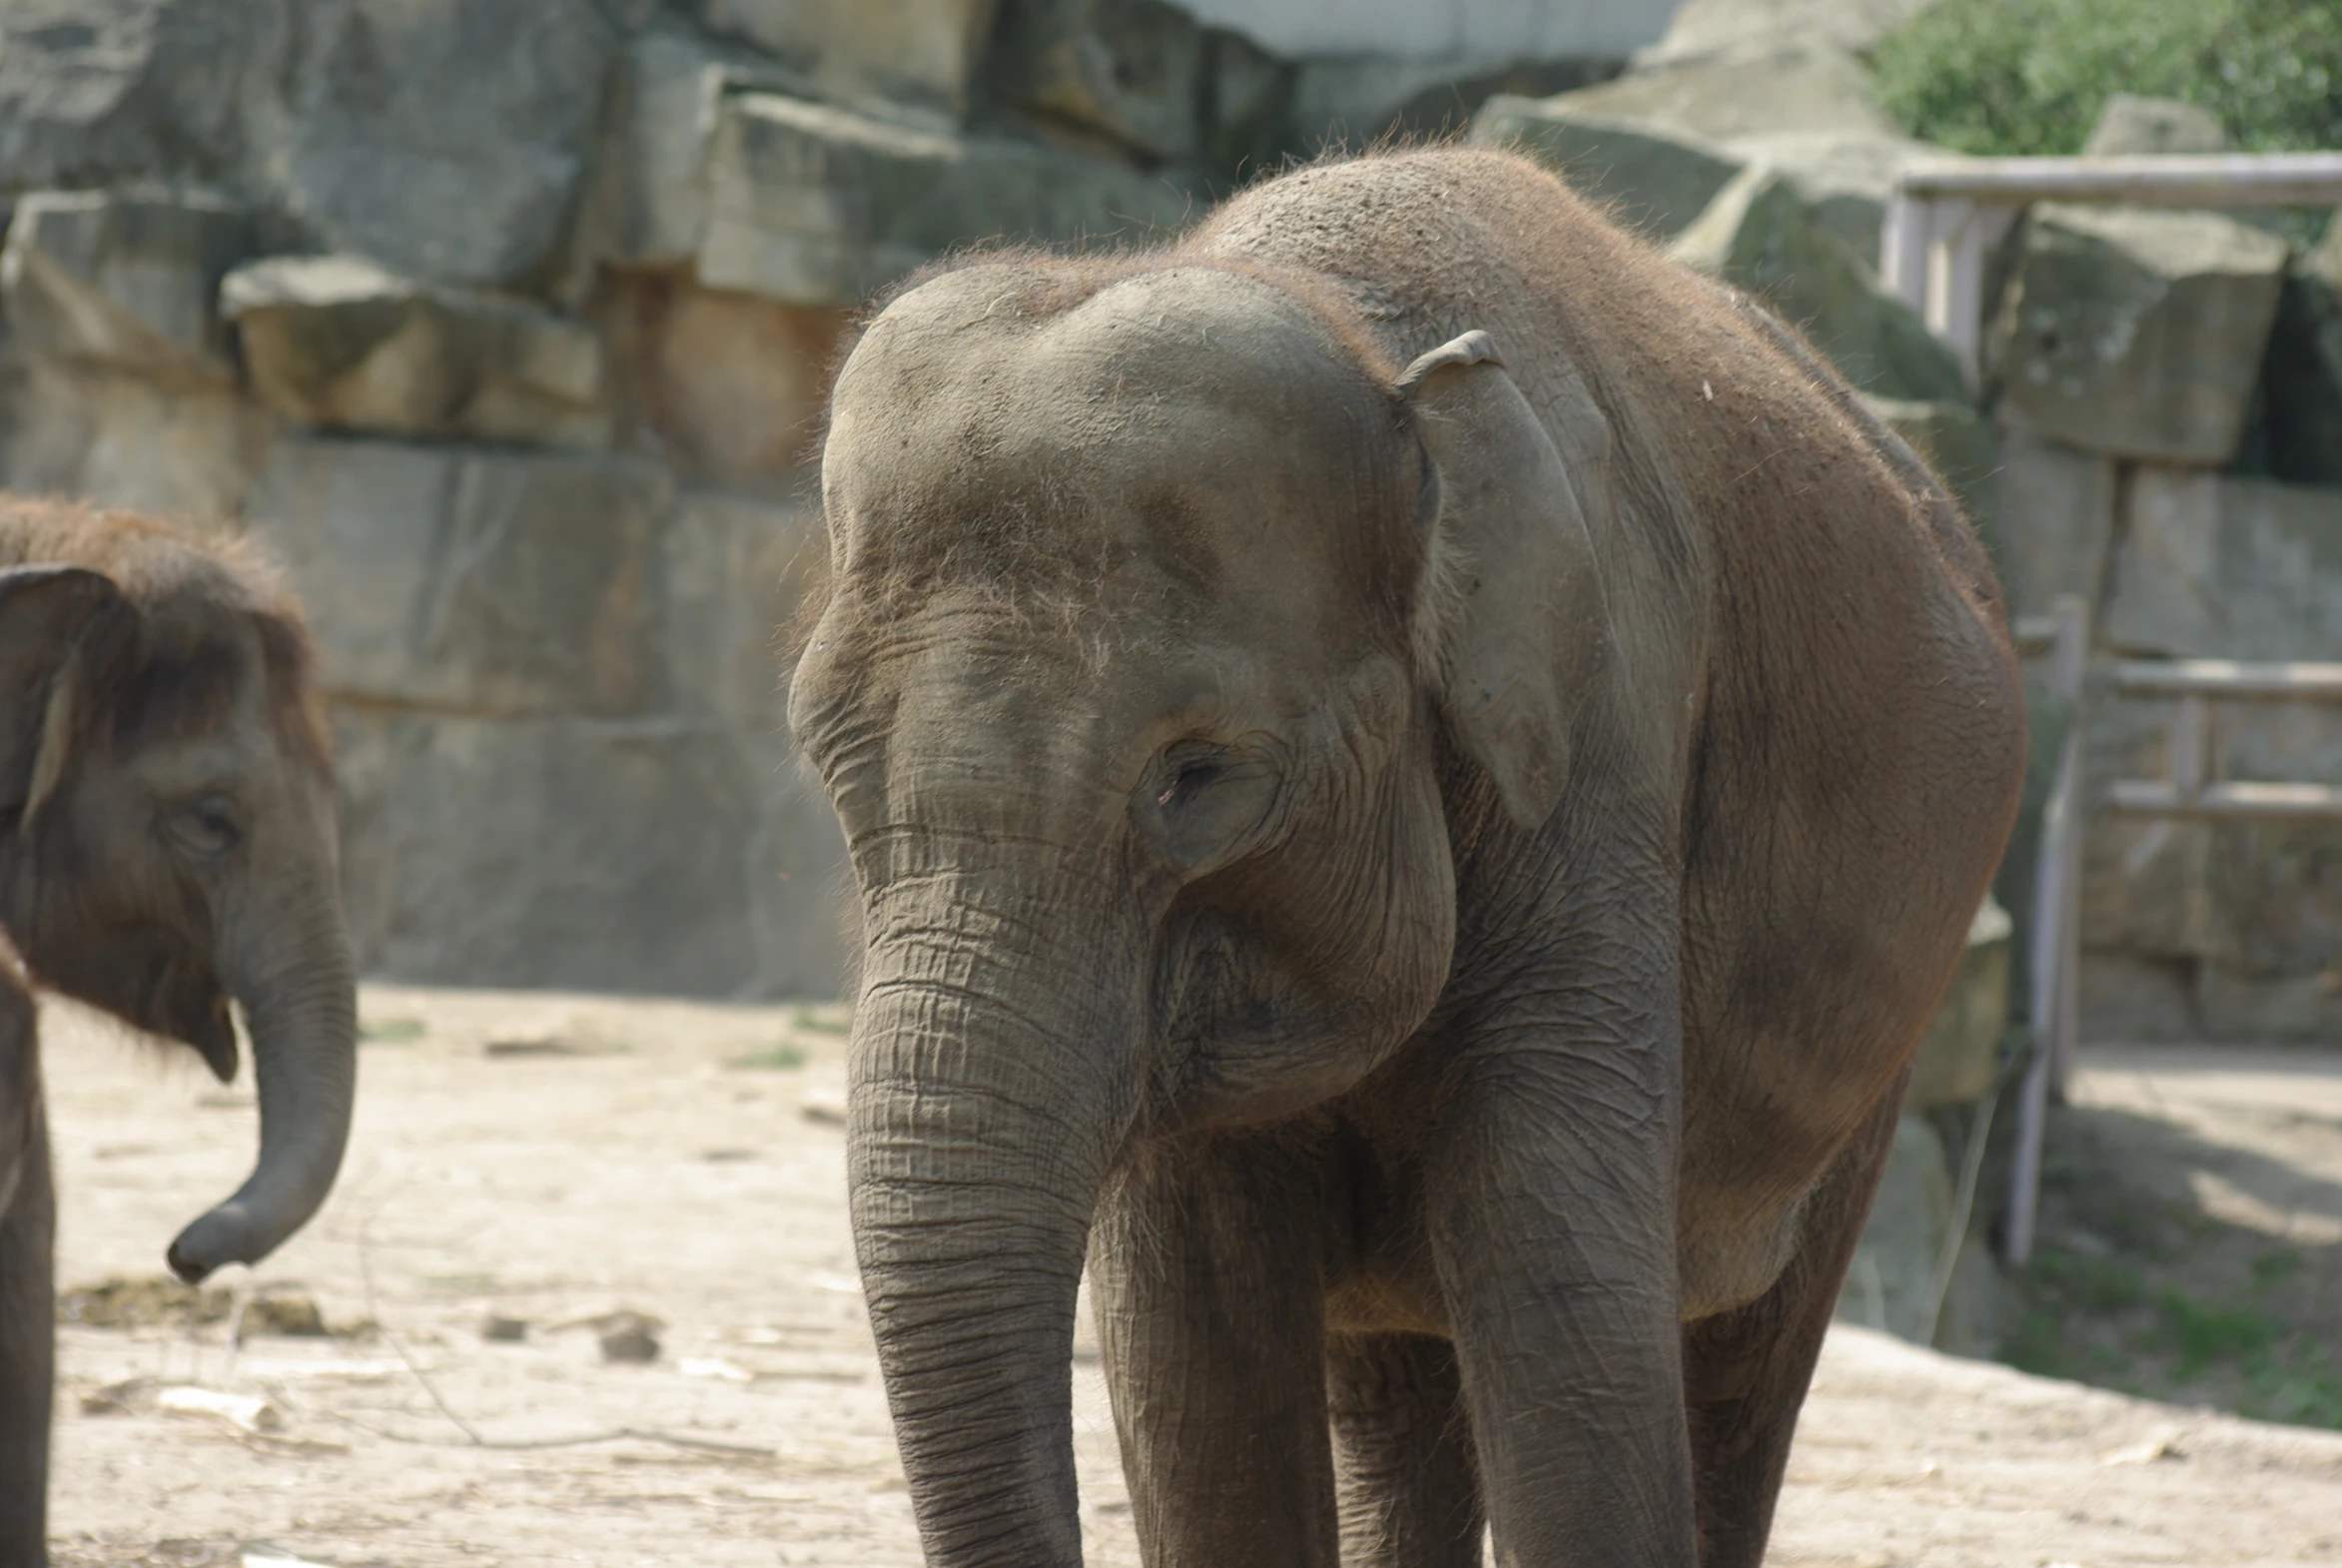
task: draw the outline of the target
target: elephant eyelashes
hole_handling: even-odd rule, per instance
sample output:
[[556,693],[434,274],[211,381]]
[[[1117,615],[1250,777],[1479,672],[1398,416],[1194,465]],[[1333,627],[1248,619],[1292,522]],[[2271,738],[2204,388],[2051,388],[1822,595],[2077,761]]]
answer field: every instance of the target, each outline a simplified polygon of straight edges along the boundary
[[1175,864],[1190,868],[1227,856],[1264,820],[1277,792],[1280,776],[1267,761],[1214,745],[1191,743],[1172,748],[1160,759],[1134,800],[1133,814],[1139,826]]

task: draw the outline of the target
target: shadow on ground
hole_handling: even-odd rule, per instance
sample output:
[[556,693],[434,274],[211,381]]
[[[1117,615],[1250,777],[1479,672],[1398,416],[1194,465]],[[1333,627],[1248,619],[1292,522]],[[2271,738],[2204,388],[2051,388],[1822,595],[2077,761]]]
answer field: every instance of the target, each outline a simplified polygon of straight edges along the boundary
[[2044,1171],[2039,1245],[2014,1284],[2020,1305],[2001,1358],[2021,1369],[2181,1404],[2213,1407],[2260,1419],[2342,1430],[2342,1119],[2279,1107],[2172,1107],[2166,1114],[2082,1103],[2052,1113]]

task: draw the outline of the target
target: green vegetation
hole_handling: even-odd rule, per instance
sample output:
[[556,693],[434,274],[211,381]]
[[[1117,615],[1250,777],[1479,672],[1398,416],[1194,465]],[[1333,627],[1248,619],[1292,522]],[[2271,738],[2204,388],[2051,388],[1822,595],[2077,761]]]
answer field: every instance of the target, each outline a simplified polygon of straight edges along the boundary
[[792,1029],[808,1033],[843,1036],[851,1031],[851,1018],[841,1014],[819,1013],[808,1007],[800,1006],[794,1009],[789,1022]]
[[362,1042],[377,1044],[410,1043],[423,1037],[427,1031],[423,1021],[409,1018],[393,1018],[378,1020],[361,1021],[359,1037]]
[[2252,152],[2342,148],[2342,0],[1944,0],[1882,43],[1874,60],[1883,104],[1912,135],[1979,156],[2077,154],[2109,95],[2120,92],[2186,100],[2217,113],[2240,146]]
[[761,1070],[794,1070],[802,1067],[806,1059],[803,1051],[796,1046],[784,1043],[745,1054],[731,1059],[728,1066],[734,1069]]

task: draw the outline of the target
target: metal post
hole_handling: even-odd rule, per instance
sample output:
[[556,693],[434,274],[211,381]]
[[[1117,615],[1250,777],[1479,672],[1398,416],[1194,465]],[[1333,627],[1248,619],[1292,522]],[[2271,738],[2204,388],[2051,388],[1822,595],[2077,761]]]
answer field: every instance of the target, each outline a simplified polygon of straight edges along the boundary
[[1917,311],[1925,312],[1927,297],[1928,240],[1931,204],[1924,198],[1898,192],[1889,198],[1882,230],[1881,276],[1887,290]]
[[2080,700],[2087,649],[2087,608],[2079,597],[2067,594],[2056,600],[2048,685],[2068,703],[2069,719],[2050,793],[2044,807],[2037,853],[2030,937],[2031,969],[2028,1013],[2035,1049],[2020,1086],[2016,1145],[2012,1163],[2010,1203],[2003,1239],[2005,1260],[2016,1266],[2028,1260],[2034,1241],[2047,1107],[2053,1087],[2061,1092],[2076,1025],[2080,850],[2079,781],[2083,724]]

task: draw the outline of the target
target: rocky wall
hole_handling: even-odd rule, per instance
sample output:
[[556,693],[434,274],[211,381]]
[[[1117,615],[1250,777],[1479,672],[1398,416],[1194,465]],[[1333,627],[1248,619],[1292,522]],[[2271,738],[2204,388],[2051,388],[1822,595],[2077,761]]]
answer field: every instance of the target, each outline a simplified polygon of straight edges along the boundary
[[1114,245],[1164,238],[1244,177],[1336,138],[1442,122],[1496,90],[1583,85],[1621,64],[1552,50],[1521,61],[1291,60],[1161,0],[0,0],[0,485],[88,497],[266,541],[307,597],[341,745],[347,902],[366,970],[407,980],[739,995],[836,994],[849,948],[838,830],[786,741],[781,643],[823,556],[811,448],[827,379],[859,304],[945,252],[989,241]]

